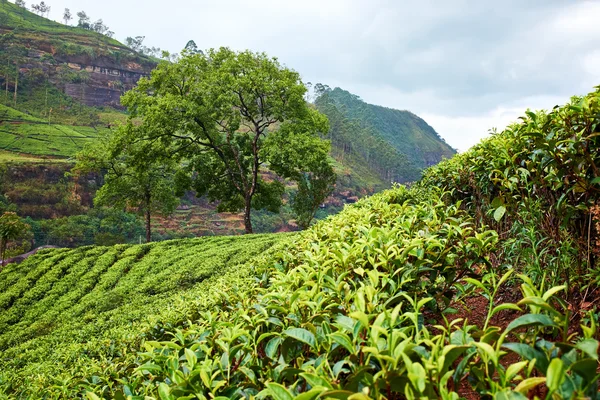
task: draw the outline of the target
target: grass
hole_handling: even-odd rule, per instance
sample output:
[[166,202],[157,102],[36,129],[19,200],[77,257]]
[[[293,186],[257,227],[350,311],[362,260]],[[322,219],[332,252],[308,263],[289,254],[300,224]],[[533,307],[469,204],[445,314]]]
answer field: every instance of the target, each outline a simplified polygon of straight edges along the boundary
[[43,157],[33,156],[33,155],[14,152],[2,150],[0,150],[0,163],[48,163],[67,162],[67,159],[62,159]]
[[0,25],[24,31],[28,31],[30,35],[37,35],[41,34],[52,35],[59,35],[64,39],[70,36],[87,38],[94,41],[120,48],[127,49],[125,46],[116,40],[92,31],[81,28],[68,26],[42,17],[35,14],[26,9],[9,2],[3,1],[0,5]]

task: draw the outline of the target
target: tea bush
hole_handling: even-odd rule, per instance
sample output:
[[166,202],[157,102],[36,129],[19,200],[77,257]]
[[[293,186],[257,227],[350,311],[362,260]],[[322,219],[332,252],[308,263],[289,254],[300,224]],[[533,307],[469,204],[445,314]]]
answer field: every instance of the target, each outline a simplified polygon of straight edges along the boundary
[[159,331],[164,324],[185,322],[205,307],[215,307],[219,298],[213,293],[220,287],[237,288],[241,294],[251,281],[248,277],[252,259],[286,237],[286,235],[256,235],[241,237],[216,237],[171,241],[139,245],[119,245],[111,247],[82,247],[75,249],[61,249],[43,250],[19,265],[10,264],[0,272],[0,388],[15,396],[36,398],[47,392],[51,397],[60,393],[68,398],[74,393],[64,388],[62,383],[84,377],[78,371],[102,360],[126,353],[128,347],[136,348],[144,332]]
[[[521,121],[465,153],[428,170],[421,181],[410,188],[399,186],[356,203],[299,235],[273,246],[276,236],[204,239],[200,248],[195,241],[168,242],[164,245],[60,250],[44,253],[29,263],[30,268],[11,266],[1,273],[0,324],[8,332],[1,335],[0,393],[16,398],[217,399],[409,399],[424,398],[458,399],[464,396],[499,399],[545,398],[550,399],[599,398],[597,312],[582,312],[573,300],[575,288],[584,288],[588,306],[596,301],[598,272],[593,246],[597,237],[593,206],[598,204],[599,90],[550,112],[528,113]],[[471,320],[471,314],[452,316],[459,303],[477,304],[484,320]],[[253,259],[264,248],[270,250]]]

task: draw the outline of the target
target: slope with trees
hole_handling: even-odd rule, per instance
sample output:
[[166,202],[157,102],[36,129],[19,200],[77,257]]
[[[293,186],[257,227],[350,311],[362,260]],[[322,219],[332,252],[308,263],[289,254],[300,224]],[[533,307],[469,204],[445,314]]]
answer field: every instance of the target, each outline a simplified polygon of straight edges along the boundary
[[408,111],[402,111],[366,103],[357,96],[339,88],[331,89],[324,85],[317,84],[315,92],[317,96],[315,103],[319,107],[334,107],[342,116],[358,126],[358,129],[368,131],[379,140],[383,140],[408,159],[419,170],[437,163],[443,159],[452,157],[456,152],[441,138],[437,132],[422,119]]

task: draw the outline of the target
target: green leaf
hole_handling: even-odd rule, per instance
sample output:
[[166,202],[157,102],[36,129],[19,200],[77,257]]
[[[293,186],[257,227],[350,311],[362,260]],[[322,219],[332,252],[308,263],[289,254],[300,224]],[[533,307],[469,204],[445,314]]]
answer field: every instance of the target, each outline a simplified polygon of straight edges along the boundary
[[197,361],[197,357],[196,355],[191,349],[187,348],[185,350],[185,357],[190,369],[193,369]]
[[556,293],[565,289],[567,287],[564,285],[560,286],[558,286],[551,288],[543,294],[542,298],[545,302],[546,301]]
[[494,394],[494,400],[527,400],[527,397],[522,394],[518,392],[511,391],[510,389],[505,389],[504,391],[498,392]]
[[317,398],[326,389],[316,388],[317,389],[312,389],[299,395],[295,397],[295,400],[313,400]]
[[578,342],[576,346],[577,348],[585,353],[593,359],[598,361],[598,351],[599,345],[598,341],[597,341],[593,339],[585,339],[579,342]]
[[486,354],[487,358],[495,364],[497,364],[497,358],[498,358],[496,353],[492,346],[484,342],[476,342],[475,345],[477,347],[484,353],[482,354]]
[[329,389],[333,389],[332,385],[325,379],[314,374],[308,373],[300,373],[300,376],[303,377],[312,388],[319,387],[321,387]]
[[524,395],[527,395],[529,391],[540,384],[541,384],[547,381],[545,377],[531,377],[533,378],[529,378],[522,381],[515,387],[515,391],[516,391]]
[[330,390],[332,391],[327,391],[321,394],[321,398],[326,399],[332,399],[347,400],[350,396],[354,394],[354,393],[349,391],[343,390]]
[[535,367],[541,372],[545,374],[548,367],[549,362],[547,356],[542,352],[526,344],[522,343],[506,343],[501,346],[516,353],[526,360],[531,361],[536,360]]
[[547,385],[551,393],[557,390],[565,379],[565,368],[564,364],[562,360],[558,358],[551,359],[546,376]]
[[504,217],[504,216],[506,212],[506,207],[504,206],[499,206],[495,211],[493,217],[497,223],[498,222]]
[[597,361],[589,358],[584,359],[573,363],[568,369],[574,372],[585,380],[586,384],[588,384],[596,380],[596,375]]
[[514,364],[512,364],[506,369],[505,378],[506,376],[506,381],[509,382],[527,365],[528,361],[522,361]]
[[339,332],[335,332],[328,335],[334,342],[340,345],[350,352],[351,354],[355,354],[355,349],[348,335],[338,331]]
[[293,400],[294,398],[292,394],[283,386],[277,383],[271,382],[267,382],[266,385],[270,392],[274,400]]
[[504,310],[511,309],[509,310],[523,311],[518,305],[511,303],[505,303],[497,306],[493,308],[491,315],[493,316],[494,315],[498,312]]
[[159,395],[162,400],[173,400],[174,398],[175,397],[170,394],[171,389],[170,388],[166,383],[163,382],[159,384],[158,391]]
[[159,372],[163,369],[161,367],[155,364],[151,363],[146,363],[136,368],[139,370],[143,372],[145,371],[150,372]]
[[357,320],[362,324],[364,328],[368,329],[370,325],[369,323],[369,319],[368,315],[363,312],[359,311],[358,311],[350,313],[350,317],[351,317]]
[[86,392],[86,396],[88,400],[101,400],[101,398],[97,396],[97,395],[92,392],[88,392],[90,391]]
[[283,332],[286,336],[293,338],[306,344],[313,348],[314,348],[316,344],[316,340],[314,334],[303,328],[290,328]]
[[271,339],[269,341],[265,347],[265,352],[268,357],[273,360],[277,359],[277,355],[279,347],[283,340],[282,338],[278,336]]
[[528,326],[539,326],[554,327],[557,325],[548,316],[541,314],[527,314],[522,316],[521,316],[511,322],[507,327],[505,331],[507,333],[515,329]]
[[346,330],[350,332],[353,332],[356,322],[357,321],[353,319],[344,315],[339,314],[336,318],[336,322],[340,325]]

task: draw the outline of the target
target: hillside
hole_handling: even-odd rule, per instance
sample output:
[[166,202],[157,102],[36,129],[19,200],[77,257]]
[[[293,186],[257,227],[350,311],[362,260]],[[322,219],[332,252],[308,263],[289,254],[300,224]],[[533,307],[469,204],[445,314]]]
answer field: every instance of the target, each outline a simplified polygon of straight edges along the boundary
[[70,158],[87,144],[97,139],[99,135],[108,129],[101,127],[96,127],[58,124],[50,124],[45,120],[23,113],[12,108],[0,105],[0,148],[6,152],[21,153],[41,157],[57,159]]
[[[366,131],[373,137],[372,141],[378,140],[392,146],[399,154],[401,158],[406,158],[417,169],[416,173],[423,168],[434,165],[445,158],[449,158],[456,153],[439,135],[436,131],[422,119],[408,111],[402,111],[366,103],[357,96],[339,88],[324,90],[315,101],[316,106],[329,116],[331,112],[327,110],[334,106],[337,113],[358,126],[355,130]],[[376,144],[366,146],[367,150],[377,148]],[[362,155],[369,161],[368,152]],[[377,159],[380,155],[376,153],[372,158]],[[388,161],[395,164],[401,161]],[[358,145],[357,149],[366,147]]]
[[[248,263],[249,258],[275,243],[282,236],[253,236],[172,242],[143,246],[89,247],[73,250],[48,250],[17,266],[12,264],[0,272],[0,321],[8,332],[1,336],[0,392],[12,397],[97,398],[250,398],[297,399],[536,398],[599,398],[598,332],[600,231],[600,178],[596,167],[600,161],[600,92],[596,91],[549,112],[527,112],[522,121],[458,156],[427,170],[422,180],[408,188],[400,186],[365,199],[300,234],[292,237]],[[260,247],[245,241],[262,240]]]
[[[99,33],[86,29],[64,25],[48,20],[12,3],[4,1],[0,3],[0,42],[2,46],[0,53],[1,79],[0,84],[6,91],[6,98],[10,92],[11,105],[20,110],[47,119],[52,116],[57,121],[70,119],[79,124],[89,124],[100,121],[88,119],[90,111],[82,106],[106,106],[119,107],[121,94],[133,87],[139,78],[148,74],[156,64],[156,60],[137,53],[117,41]],[[15,86],[17,86],[16,103],[13,98]]]

